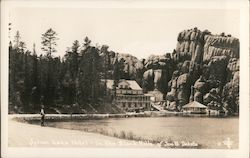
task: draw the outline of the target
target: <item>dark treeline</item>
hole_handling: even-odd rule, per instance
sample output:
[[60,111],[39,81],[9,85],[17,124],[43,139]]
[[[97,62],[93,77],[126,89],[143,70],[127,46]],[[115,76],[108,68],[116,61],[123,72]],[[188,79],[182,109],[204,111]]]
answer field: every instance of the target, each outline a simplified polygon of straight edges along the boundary
[[42,36],[42,55],[38,56],[34,43],[33,47],[33,51],[27,50],[24,42],[20,40],[21,38],[19,32],[16,33],[14,42],[10,42],[9,49],[9,113],[38,113],[42,103],[48,112],[58,112],[55,110],[71,106],[67,109],[72,109],[72,106],[79,109],[94,108],[91,106],[96,106],[105,99],[105,101],[109,101],[105,98],[106,94],[105,82],[101,82],[101,79],[106,78],[118,80],[123,76],[123,67],[122,60],[116,60],[111,64],[110,56],[115,53],[108,50],[108,46],[104,45],[100,47],[91,45],[91,40],[86,36],[82,44],[77,40],[73,42],[72,46],[68,49],[63,57],[54,57],[53,55],[56,51],[56,41],[58,40],[56,32],[50,29]]

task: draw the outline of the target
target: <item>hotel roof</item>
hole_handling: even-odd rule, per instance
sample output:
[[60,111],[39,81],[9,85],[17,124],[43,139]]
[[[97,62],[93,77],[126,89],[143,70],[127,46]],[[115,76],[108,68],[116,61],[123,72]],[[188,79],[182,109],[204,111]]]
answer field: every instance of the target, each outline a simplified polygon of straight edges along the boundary
[[[125,80],[123,79],[119,81],[119,83],[122,82],[127,82],[129,84],[129,88],[131,88],[133,90],[142,90],[142,89],[135,80]],[[108,89],[113,89],[114,80],[107,79],[106,81],[108,82],[106,84]],[[102,81],[105,81],[103,78]]]

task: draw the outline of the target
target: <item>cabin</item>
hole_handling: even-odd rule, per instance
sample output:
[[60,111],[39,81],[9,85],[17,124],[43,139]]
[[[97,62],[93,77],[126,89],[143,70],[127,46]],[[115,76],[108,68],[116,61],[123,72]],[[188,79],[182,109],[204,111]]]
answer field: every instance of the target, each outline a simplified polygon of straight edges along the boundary
[[194,102],[191,102],[183,106],[182,109],[184,113],[199,114],[206,114],[207,112],[207,107],[204,105],[196,101],[192,101]]
[[125,111],[136,111],[149,110],[150,108],[150,96],[144,95],[142,89],[135,80],[123,80],[125,79],[119,80],[119,81],[116,88],[114,88],[114,80],[110,80],[108,79],[104,81],[106,81],[107,93],[113,96],[116,91],[116,97],[113,98],[113,102],[119,107],[123,109]]

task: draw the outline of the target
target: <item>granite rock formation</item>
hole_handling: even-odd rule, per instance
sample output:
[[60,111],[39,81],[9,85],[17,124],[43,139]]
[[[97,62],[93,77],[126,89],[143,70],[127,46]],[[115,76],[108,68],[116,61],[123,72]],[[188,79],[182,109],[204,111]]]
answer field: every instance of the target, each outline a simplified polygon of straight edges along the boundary
[[[189,98],[202,103],[212,109],[223,111],[230,113],[237,113],[239,109],[239,40],[230,35],[226,35],[223,33],[219,35],[214,35],[207,30],[201,31],[196,28],[180,32],[177,38],[177,46],[171,55],[174,62],[174,72],[170,81],[168,81],[169,90],[166,95],[167,104],[167,108],[173,109],[170,105],[176,104],[177,109],[189,102]],[[195,88],[192,95],[191,91],[191,87]]]
[[239,58],[239,40],[235,38],[230,36],[226,36],[223,34],[221,35],[205,35],[204,38],[205,43],[204,48],[203,61],[208,61],[214,56],[226,56],[232,58]]
[[207,106],[212,109],[223,111],[230,113],[237,113],[239,109],[239,39],[223,33],[219,35],[214,35],[207,30],[202,31],[197,28],[186,30],[179,33],[177,39],[177,45],[172,54],[168,53],[164,55],[152,55],[145,59],[139,60],[131,55],[114,53],[111,60],[112,61],[118,60],[123,62],[123,78],[134,79],[142,86],[145,93],[156,89],[160,90],[165,95],[166,103],[166,109],[177,111],[181,110],[182,106],[186,104],[192,100],[197,101]]
[[143,85],[146,90],[146,91],[150,91],[155,89],[155,88],[163,92],[164,93],[166,93],[168,89],[168,84],[167,82],[171,79],[173,71],[173,61],[171,58],[170,54],[166,54],[166,55],[159,56],[153,55],[149,56],[144,62],[144,66],[146,70],[143,75],[144,85]]

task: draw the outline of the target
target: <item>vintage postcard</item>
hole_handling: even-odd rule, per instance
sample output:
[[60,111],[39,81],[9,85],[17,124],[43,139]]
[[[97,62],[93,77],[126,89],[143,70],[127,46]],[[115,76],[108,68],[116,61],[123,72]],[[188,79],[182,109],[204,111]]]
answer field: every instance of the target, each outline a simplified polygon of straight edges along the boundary
[[195,1],[128,1],[124,0],[114,1],[63,1],[58,0],[50,1],[21,1],[7,0],[1,2],[1,129],[2,136],[1,141],[2,157],[138,157],[220,157],[227,158],[232,157],[247,158],[249,154],[249,2],[242,0],[238,1],[226,0],[217,2]]

